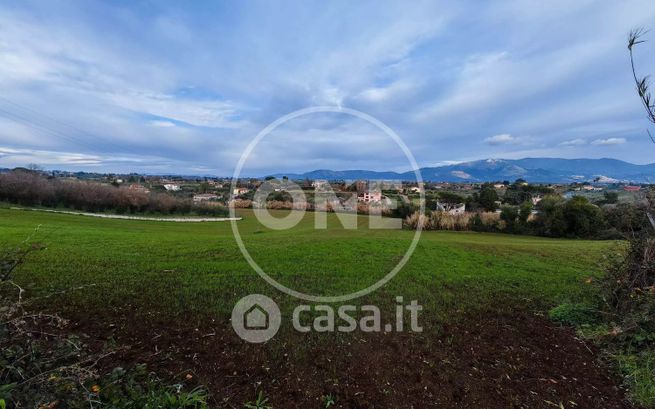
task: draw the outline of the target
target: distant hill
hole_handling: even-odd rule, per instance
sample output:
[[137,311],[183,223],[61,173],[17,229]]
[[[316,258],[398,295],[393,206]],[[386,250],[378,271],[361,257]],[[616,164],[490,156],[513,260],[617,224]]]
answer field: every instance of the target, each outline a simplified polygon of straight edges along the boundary
[[[476,182],[512,180],[522,178],[530,182],[567,183],[578,181],[597,181],[603,183],[620,182],[647,183],[655,182],[655,164],[637,165],[620,160],[607,158],[595,159],[527,158],[515,160],[495,159],[480,160],[444,166],[420,168],[424,181],[442,182]],[[415,180],[414,172],[397,173],[393,172],[380,172],[365,170],[346,170],[342,171],[324,170],[315,170],[300,174],[280,174],[272,175],[278,177],[287,176],[293,179],[322,179],[335,180],[339,179],[348,180],[362,179],[375,180]]]

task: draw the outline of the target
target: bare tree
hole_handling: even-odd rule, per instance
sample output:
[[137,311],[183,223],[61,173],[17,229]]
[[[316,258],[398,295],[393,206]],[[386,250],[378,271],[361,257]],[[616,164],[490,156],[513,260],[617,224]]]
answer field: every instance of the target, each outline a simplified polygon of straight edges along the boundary
[[[646,112],[648,120],[655,125],[655,104],[650,89],[650,75],[641,76],[637,74],[634,51],[634,47],[647,41],[643,39],[645,35],[648,31],[641,27],[632,30],[628,36],[628,47],[630,58],[631,68],[638,95]],[[651,226],[655,229],[655,217],[652,211],[646,211]],[[647,134],[652,142],[655,143],[655,139],[649,130],[647,130]],[[654,207],[651,199],[649,199],[651,209]]]
[[[655,106],[650,89],[650,75],[640,76],[636,72],[634,53],[634,47],[646,41],[643,38],[647,31],[643,28],[638,28],[631,31],[628,38],[628,46],[632,72],[638,94],[647,114],[649,121],[655,124]],[[655,143],[655,140],[649,130],[647,132],[652,142]]]
[[33,171],[37,172],[41,172],[44,171],[44,168],[39,165],[34,163],[30,163],[29,165],[28,163],[27,169]]

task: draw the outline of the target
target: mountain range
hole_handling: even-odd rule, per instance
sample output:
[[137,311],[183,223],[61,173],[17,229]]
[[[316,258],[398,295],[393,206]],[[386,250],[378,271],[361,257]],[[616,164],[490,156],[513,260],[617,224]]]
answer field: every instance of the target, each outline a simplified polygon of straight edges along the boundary
[[[424,181],[439,182],[468,182],[513,181],[520,178],[537,183],[552,183],[589,182],[612,183],[616,182],[649,183],[655,180],[655,164],[638,165],[612,158],[591,159],[528,158],[514,160],[500,159],[490,159],[473,161],[434,167],[425,167],[420,169]],[[406,181],[415,180],[414,171],[400,173],[388,171],[350,170],[337,171],[321,169],[299,174],[280,174],[272,175],[278,177],[287,176],[294,179],[354,180],[360,179],[375,180],[401,180]]]

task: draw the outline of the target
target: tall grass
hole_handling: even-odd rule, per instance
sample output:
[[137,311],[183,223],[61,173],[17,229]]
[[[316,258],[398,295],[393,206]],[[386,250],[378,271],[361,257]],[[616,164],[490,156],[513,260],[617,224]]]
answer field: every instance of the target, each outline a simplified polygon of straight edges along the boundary
[[[449,214],[445,212],[433,212],[428,215],[420,214],[420,212],[416,212],[405,219],[406,225],[413,229],[420,227],[424,230],[439,230],[462,231],[472,230],[472,221],[476,214],[468,212],[457,214]],[[484,225],[490,227],[497,226],[500,220],[499,214],[489,212],[477,213]]]

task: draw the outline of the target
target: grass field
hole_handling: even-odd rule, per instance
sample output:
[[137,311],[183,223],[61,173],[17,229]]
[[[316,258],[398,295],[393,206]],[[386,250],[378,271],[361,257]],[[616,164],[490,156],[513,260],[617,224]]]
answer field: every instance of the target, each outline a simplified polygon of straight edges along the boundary
[[[0,213],[0,243],[18,243],[41,225],[35,240],[46,243],[47,250],[35,254],[16,279],[27,288],[46,293],[93,283],[93,288],[65,296],[65,307],[100,311],[104,308],[131,305],[174,314],[191,312],[226,320],[234,303],[243,296],[256,292],[270,295],[284,305],[297,303],[266,284],[248,265],[236,245],[229,223],[184,224],[103,219],[2,209]],[[385,304],[398,295],[424,303],[427,317],[446,316],[457,310],[499,308],[517,306],[540,309],[568,300],[588,296],[583,280],[598,273],[603,255],[617,245],[611,242],[543,239],[534,237],[452,232],[424,232],[412,258],[394,280],[365,300]],[[360,217],[358,230],[343,230],[331,214],[327,230],[314,230],[313,214],[308,213],[300,224],[291,230],[275,231],[263,228],[249,211],[242,211],[245,220],[238,222],[243,241],[255,260],[275,279],[294,289],[317,295],[338,295],[355,291],[371,285],[389,271],[405,252],[414,233],[409,231],[369,230],[365,217]]]
[[[421,407],[428,399],[431,407],[548,407],[549,402],[577,402],[575,407],[623,407],[622,397],[605,368],[588,365],[596,358],[590,349],[575,339],[571,330],[558,328],[544,318],[548,309],[563,302],[578,302],[593,296],[593,287],[585,282],[600,273],[602,259],[620,245],[614,242],[570,240],[465,232],[424,232],[411,259],[394,279],[373,294],[348,302],[355,305],[376,304],[382,312],[383,322],[393,320],[396,295],[423,305],[419,320],[423,333],[361,334],[296,333],[289,321],[294,307],[306,303],[279,292],[258,276],[246,262],[235,241],[230,223],[183,223],[118,220],[0,208],[0,245],[20,243],[39,227],[32,240],[46,245],[45,250],[34,252],[14,277],[30,297],[41,297],[37,307],[71,317],[90,344],[102,349],[128,345],[102,366],[103,370],[144,362],[154,370],[174,375],[191,369],[202,384],[208,385],[215,407],[239,408],[263,390],[275,407],[319,407],[324,396],[335,396],[338,408]],[[270,275],[290,288],[314,295],[339,295],[363,289],[384,276],[403,256],[415,232],[403,230],[370,230],[367,218],[359,216],[357,230],[343,230],[334,215],[328,215],[328,229],[314,230],[314,214],[309,213],[291,230],[270,230],[260,225],[252,212],[244,209],[237,224],[244,243],[255,260]],[[229,322],[232,308],[239,299],[254,292],[268,295],[280,305],[283,317],[280,334],[263,346],[248,345],[236,337]],[[558,385],[542,380],[560,378]]]

